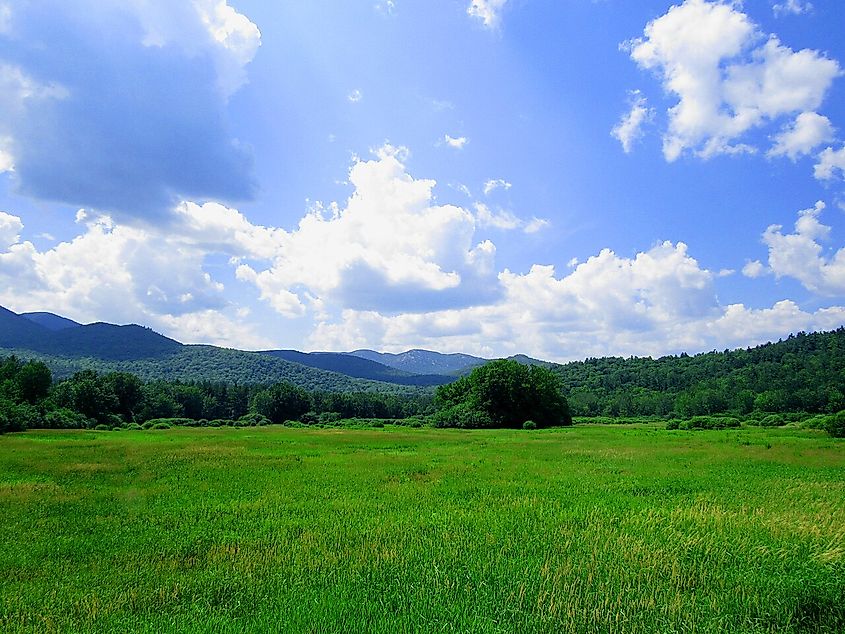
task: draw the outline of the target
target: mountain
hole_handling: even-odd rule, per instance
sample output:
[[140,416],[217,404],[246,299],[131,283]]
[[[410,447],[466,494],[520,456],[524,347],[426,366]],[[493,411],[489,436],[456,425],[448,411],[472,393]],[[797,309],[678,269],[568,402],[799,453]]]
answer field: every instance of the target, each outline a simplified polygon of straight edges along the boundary
[[294,351],[251,352],[198,345],[184,345],[143,326],[100,323],[81,325],[51,313],[19,315],[0,306],[0,356],[13,354],[24,359],[43,360],[59,380],[81,370],[89,369],[101,372],[122,371],[133,373],[146,380],[164,379],[169,380],[264,384],[286,381],[310,390],[350,392],[365,391],[417,393],[429,386],[449,382],[443,377],[419,377],[361,359],[333,353],[311,355]]
[[[54,356],[79,357],[90,357],[107,360],[127,360],[157,357],[173,353],[182,347],[180,343],[156,333],[150,329],[135,325],[120,326],[102,323],[80,325],[59,316],[47,313],[35,319],[14,313],[0,306],[0,347],[10,349],[22,349]],[[76,326],[56,327],[68,321]]]
[[50,335],[50,331],[43,327],[7,309],[0,307],[0,347],[28,347],[36,345]]
[[146,381],[158,380],[239,384],[270,384],[278,382],[287,382],[311,391],[342,392],[373,392],[403,394],[423,394],[429,388],[361,379],[307,366],[257,352],[248,352],[203,345],[182,345],[176,352],[163,356],[129,360],[104,359],[46,354],[24,349],[0,348],[0,358],[13,354],[24,360],[32,359],[42,361],[49,367],[58,381],[83,370],[93,370],[101,373],[116,372],[129,372]]
[[42,351],[63,356],[80,357],[90,356],[101,359],[120,361],[163,357],[176,352],[183,347],[183,344],[159,334],[148,328],[136,325],[115,325],[104,323],[96,323],[88,325],[65,329],[54,332],[48,346],[41,347]]
[[555,365],[554,363],[533,358],[527,356],[523,354],[517,354],[506,358],[514,360],[523,365],[536,365],[546,367],[551,367]]
[[67,318],[47,312],[31,312],[29,313],[21,313],[20,316],[29,320],[52,331],[57,331],[82,325]]
[[450,382],[451,378],[435,374],[415,374],[397,369],[372,360],[346,353],[320,352],[305,353],[293,350],[272,350],[261,353],[311,367],[340,373],[352,377],[381,381],[403,385],[432,386],[440,385]]
[[424,350],[415,349],[402,353],[380,353],[372,350],[360,349],[348,354],[380,363],[389,367],[406,372],[417,374],[428,374],[450,376],[454,376],[486,363],[487,359],[459,353],[447,354]]

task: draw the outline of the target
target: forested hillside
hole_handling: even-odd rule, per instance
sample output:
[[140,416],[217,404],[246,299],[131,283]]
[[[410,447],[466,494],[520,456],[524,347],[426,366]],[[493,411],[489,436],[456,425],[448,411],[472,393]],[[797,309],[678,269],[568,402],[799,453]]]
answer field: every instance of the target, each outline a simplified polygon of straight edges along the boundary
[[563,380],[572,412],[576,416],[699,415],[730,411],[745,414],[753,411],[772,412],[835,412],[845,408],[845,327],[831,332],[791,335],[788,339],[747,349],[658,358],[598,358],[553,367]]
[[129,372],[146,381],[156,380],[183,381],[209,381],[232,384],[266,384],[278,382],[287,382],[307,390],[316,390],[332,392],[357,392],[362,391],[409,394],[432,389],[354,378],[341,374],[313,368],[256,352],[250,352],[199,345],[186,345],[169,354],[155,358],[131,360],[107,360],[88,357],[78,358],[41,354],[29,350],[0,348],[0,356],[14,355],[25,360],[33,359],[43,361],[50,369],[58,381],[83,370],[93,370],[101,373],[116,372]]
[[432,386],[442,385],[451,381],[452,377],[434,374],[415,374],[397,369],[376,361],[346,353],[324,352],[316,352],[306,353],[294,350],[269,350],[261,353],[271,356],[311,367],[340,373],[348,376],[378,381],[384,381],[403,385]]

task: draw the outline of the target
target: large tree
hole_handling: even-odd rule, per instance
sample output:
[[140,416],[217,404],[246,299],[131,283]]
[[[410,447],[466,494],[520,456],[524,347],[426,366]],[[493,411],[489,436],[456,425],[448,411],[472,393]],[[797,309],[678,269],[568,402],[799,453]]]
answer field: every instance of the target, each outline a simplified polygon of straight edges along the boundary
[[475,369],[472,373],[451,384],[438,387],[437,400],[440,410],[436,416],[437,423],[444,426],[473,427],[522,427],[524,422],[531,420],[539,427],[570,425],[571,421],[568,404],[563,394],[560,378],[553,371],[538,365],[524,365],[512,360],[496,360]]

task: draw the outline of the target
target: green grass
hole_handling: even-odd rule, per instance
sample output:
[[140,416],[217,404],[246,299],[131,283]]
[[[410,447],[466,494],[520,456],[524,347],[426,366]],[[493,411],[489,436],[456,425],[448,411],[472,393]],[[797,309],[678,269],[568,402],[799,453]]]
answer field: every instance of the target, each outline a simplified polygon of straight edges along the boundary
[[816,432],[793,429],[672,432],[651,425],[579,427],[550,431],[467,431],[421,429],[321,430],[269,428],[102,432],[31,432],[0,437],[0,632],[15,632],[613,632],[845,632],[845,444]]

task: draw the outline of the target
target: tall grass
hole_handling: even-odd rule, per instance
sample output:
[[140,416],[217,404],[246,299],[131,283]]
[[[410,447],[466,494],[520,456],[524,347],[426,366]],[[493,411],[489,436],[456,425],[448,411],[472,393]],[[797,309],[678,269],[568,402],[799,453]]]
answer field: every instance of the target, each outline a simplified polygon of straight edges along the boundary
[[270,428],[103,432],[30,432],[0,438],[0,632],[627,632],[845,632],[845,445],[818,432],[789,429],[748,429],[680,434],[650,425],[623,427],[579,427],[555,431],[325,430]]

